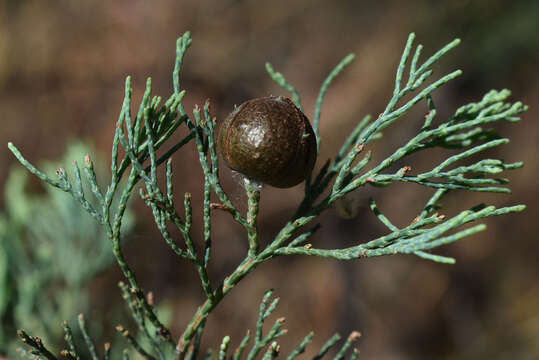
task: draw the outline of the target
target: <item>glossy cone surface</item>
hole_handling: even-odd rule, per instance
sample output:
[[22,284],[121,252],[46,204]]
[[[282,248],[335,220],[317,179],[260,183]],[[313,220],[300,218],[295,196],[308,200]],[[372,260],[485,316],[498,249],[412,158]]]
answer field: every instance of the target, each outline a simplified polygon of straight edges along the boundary
[[249,100],[245,102],[238,107],[220,124],[218,136],[218,148],[228,166],[249,178],[275,187],[284,188],[296,185],[303,181],[312,170],[316,160],[316,141],[314,133],[308,119],[294,104],[290,99],[283,97],[266,97]]

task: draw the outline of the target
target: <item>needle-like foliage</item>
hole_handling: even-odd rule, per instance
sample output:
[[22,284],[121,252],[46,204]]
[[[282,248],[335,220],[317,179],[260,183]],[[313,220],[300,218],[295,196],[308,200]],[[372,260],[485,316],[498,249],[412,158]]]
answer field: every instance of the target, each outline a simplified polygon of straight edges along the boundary
[[[9,147],[22,164],[45,182],[68,193],[106,229],[114,254],[127,282],[119,285],[140,332],[148,340],[144,346],[122,326],[117,329],[141,357],[149,359],[196,358],[199,354],[201,339],[208,316],[226,295],[261,263],[282,255],[305,255],[350,260],[384,255],[411,254],[436,262],[453,263],[454,259],[434,254],[431,250],[484,230],[486,225],[479,224],[463,228],[467,224],[489,217],[522,211],[523,205],[498,208],[492,206],[474,207],[448,219],[437,213],[441,198],[451,191],[509,192],[506,179],[490,177],[522,166],[521,162],[509,163],[496,159],[477,159],[476,154],[507,143],[509,139],[499,138],[485,125],[501,120],[516,122],[527,107],[519,102],[508,102],[509,90],[490,91],[478,102],[460,107],[451,118],[433,126],[437,113],[433,98],[434,90],[461,75],[461,70],[456,70],[429,82],[435,63],[460,43],[454,41],[421,62],[422,45],[414,46],[414,34],[410,34],[398,66],[392,97],[380,115],[374,119],[369,116],[360,121],[344,142],[339,152],[316,173],[310,174],[305,185],[305,196],[294,215],[268,245],[259,244],[258,211],[261,193],[259,186],[251,181],[245,181],[248,209],[244,215],[221,186],[218,156],[215,143],[216,122],[207,103],[188,114],[181,103],[186,93],[181,88],[180,73],[184,56],[191,43],[190,33],[186,33],[178,39],[173,77],[174,92],[165,100],[152,94],[151,78],[148,83],[136,115],[132,113],[132,89],[130,76],[126,79],[124,101],[116,127],[112,148],[111,179],[107,187],[97,184],[90,157],[85,158],[84,174],[91,184],[91,194],[86,194],[81,187],[81,171],[75,163],[71,177],[64,168],[58,169],[56,177],[50,177],[30,164],[10,142]],[[149,298],[138,283],[133,270],[125,259],[120,241],[126,205],[138,183],[143,185],[140,195],[151,210],[157,227],[165,241],[178,256],[193,264],[197,271],[206,299],[198,308],[182,334],[176,339],[159,319]],[[410,182],[433,188],[433,194],[410,224],[403,227],[395,226],[371,198],[370,206],[374,214],[389,230],[374,240],[342,249],[329,249],[306,243],[319,226],[314,223],[320,214],[334,205],[337,200],[365,186],[388,186],[397,182]],[[213,254],[211,220],[212,213],[216,210],[230,212],[231,218],[245,228],[248,250],[245,257],[221,283],[213,283],[208,273]],[[185,193],[178,203],[173,183],[174,170],[169,159],[174,153],[190,143],[195,145],[204,175],[203,194],[203,245],[195,246],[193,239],[191,194]],[[231,356],[235,359],[274,358],[281,352],[277,339],[287,332],[283,328],[284,318],[278,318],[267,334],[263,334],[262,325],[277,307],[278,299],[271,300],[271,291],[264,294],[255,331],[246,335]],[[426,119],[415,135],[381,161],[373,162],[369,146],[415,105],[425,107]],[[457,152],[427,171],[414,173],[409,165],[393,171],[390,166],[412,154],[435,147],[457,149]],[[349,54],[330,73],[321,87],[314,113],[314,129],[319,150],[322,141],[319,127],[323,99],[331,83],[355,58]],[[298,91],[270,64],[266,64],[267,71],[276,82],[291,93],[296,104],[303,109]],[[51,359],[55,357],[38,340],[20,332],[21,337],[39,357]],[[334,357],[341,360],[350,350],[352,359],[359,357],[357,349],[349,350],[360,333],[352,332]],[[287,358],[294,359],[303,352],[313,336],[312,332],[304,338]],[[231,339],[225,336],[216,355],[221,359],[227,358]],[[315,358],[320,359],[341,339],[337,334],[328,341]],[[95,360],[97,356],[94,346],[81,321],[81,326],[90,355]],[[187,128],[188,135],[165,146],[181,125]],[[165,186],[160,188],[157,169],[164,164],[166,168]],[[66,352],[71,358],[80,358],[72,345]],[[169,229],[171,225],[178,229],[182,239],[173,236]],[[99,206],[87,200],[87,196],[94,196]]]

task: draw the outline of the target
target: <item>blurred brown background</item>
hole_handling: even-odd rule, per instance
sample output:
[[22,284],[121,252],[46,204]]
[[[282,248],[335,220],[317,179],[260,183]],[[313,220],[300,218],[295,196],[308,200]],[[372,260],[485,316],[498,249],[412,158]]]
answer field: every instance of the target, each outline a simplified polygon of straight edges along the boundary
[[[527,166],[509,174],[513,195],[453,193],[445,199],[443,212],[450,215],[484,201],[500,206],[524,203],[529,207],[524,213],[489,220],[487,231],[438,251],[457,258],[456,266],[436,264],[410,256],[398,256],[344,263],[320,259],[292,257],[277,259],[262,266],[234,290],[209,319],[204,345],[215,347],[224,334],[233,335],[232,346],[237,345],[247,327],[253,329],[259,300],[266,289],[274,287],[282,302],[277,313],[287,317],[288,335],[281,341],[286,352],[312,328],[317,333],[310,355],[334,332],[362,331],[363,336],[358,344],[364,359],[539,359],[539,264],[537,188],[539,137],[536,100],[539,94],[539,36],[539,2],[533,0],[433,1],[350,1],[341,0],[235,1],[74,1],[0,0],[0,75],[1,145],[13,141],[31,161],[60,157],[69,139],[80,138],[92,141],[100,152],[108,154],[123,95],[124,76],[133,74],[136,100],[141,98],[146,76],[153,77],[155,94],[169,95],[176,37],[190,29],[194,41],[184,63],[182,79],[188,108],[211,98],[214,113],[220,118],[248,98],[285,93],[270,80],[263,67],[268,60],[299,89],[308,116],[312,116],[318,88],[329,70],[346,54],[354,51],[358,58],[329,89],[322,115],[323,150],[318,165],[333,154],[354,124],[366,113],[379,114],[392,94],[395,69],[409,31],[416,31],[417,41],[425,44],[423,59],[457,36],[464,42],[435,67],[437,77],[460,67],[465,75],[434,93],[442,118],[450,115],[458,106],[479,99],[487,90],[507,87],[513,91],[513,99],[532,105],[519,124],[496,124],[496,129],[513,142],[488,155],[503,157],[509,162],[523,160]],[[203,297],[194,270],[174,257],[155,231],[149,210],[139,201],[135,205],[139,222],[127,254],[146,289],[152,289],[158,300],[173,304],[173,327],[178,335]],[[354,220],[344,220],[331,210],[321,218],[322,228],[312,242],[322,247],[343,247],[370,239],[386,231],[364,205]],[[362,189],[358,197],[363,206],[369,196],[374,196],[379,206],[399,226],[411,221],[431,191],[410,184],[382,190]],[[215,215],[215,251],[212,278],[220,279],[235,267],[247,250],[243,232],[225,215]],[[270,241],[291,214],[302,195],[302,186],[287,190],[263,189],[260,219],[264,242]],[[372,148],[379,160],[416,132],[424,112],[423,103],[406,120],[385,131],[384,138]],[[177,191],[191,191],[196,203],[201,201],[201,172],[194,166],[195,154],[191,148],[175,156]],[[96,279],[93,303],[98,312],[122,300],[115,284],[121,277],[116,269]],[[223,180],[238,204],[246,201],[228,170],[223,170]],[[0,174],[5,174],[15,160],[4,145],[0,159]],[[422,167],[437,161],[422,156],[409,165]]]

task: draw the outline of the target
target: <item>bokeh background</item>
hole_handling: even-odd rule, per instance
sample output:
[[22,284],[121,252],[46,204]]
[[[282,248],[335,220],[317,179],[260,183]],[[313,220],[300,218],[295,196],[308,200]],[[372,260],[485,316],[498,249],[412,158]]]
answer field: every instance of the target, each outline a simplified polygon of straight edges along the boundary
[[[133,74],[135,98],[140,99],[147,75],[154,79],[154,94],[169,95],[176,37],[190,29],[194,42],[185,60],[182,77],[187,109],[210,98],[214,114],[221,119],[237,104],[254,97],[285,94],[266,75],[263,64],[268,60],[299,89],[308,116],[312,116],[318,88],[330,69],[349,52],[357,53],[357,59],[329,89],[322,115],[323,148],[318,166],[335,153],[351,128],[363,115],[381,113],[392,92],[396,65],[409,32],[414,31],[427,56],[458,36],[464,42],[434,68],[438,77],[459,67],[465,74],[433,94],[442,118],[448,116],[459,106],[479,99],[489,89],[510,88],[514,98],[532,106],[519,124],[496,124],[496,129],[513,142],[487,154],[511,161],[524,160],[525,167],[509,174],[513,195],[453,193],[445,199],[443,212],[449,215],[482,202],[502,206],[525,203],[528,207],[525,213],[487,220],[488,230],[438,251],[457,258],[456,266],[440,265],[407,255],[342,263],[328,260],[294,257],[276,259],[260,267],[236,288],[209,319],[203,345],[216,347],[223,335],[231,334],[233,347],[238,344],[246,329],[254,327],[259,300],[266,289],[274,288],[281,301],[277,314],[285,316],[290,333],[281,341],[286,352],[313,328],[317,334],[308,354],[315,352],[337,330],[343,335],[358,329],[363,335],[358,344],[364,359],[539,359],[539,217],[537,184],[539,143],[537,99],[539,95],[539,2],[534,0],[382,1],[308,0],[266,1],[92,1],[1,0],[0,5],[0,145],[12,140],[31,161],[60,158],[73,138],[93,144],[97,153],[108,154],[122,99],[124,78]],[[145,289],[154,291],[157,303],[165,309],[171,326],[178,335],[203,297],[194,270],[174,256],[153,227],[151,213],[140,200],[131,204],[137,221],[129,234],[127,254]],[[342,247],[369,240],[385,231],[365,205],[369,196],[373,196],[381,209],[399,226],[410,222],[432,191],[412,185],[396,186],[384,190],[362,189],[352,201],[357,217],[345,220],[334,210],[321,217],[322,228],[312,241],[322,247]],[[101,338],[110,339],[117,321],[127,322],[116,283],[122,278],[114,264],[88,281],[90,316],[105,324]],[[246,251],[245,235],[224,213],[214,218],[215,250],[212,278],[219,279],[234,268]],[[260,222],[264,242],[269,241],[292,213],[304,190],[299,186],[289,190],[263,189]],[[174,157],[178,192],[193,192],[193,204],[201,203],[202,178],[193,149],[186,149]],[[378,160],[415,134],[425,112],[420,104],[404,121],[385,131],[384,138],[372,148]],[[0,150],[0,187],[5,186],[14,158],[4,145]],[[231,173],[224,169],[222,179],[238,205],[246,200]],[[431,165],[444,154],[415,158],[410,165],[419,167]],[[38,182],[29,182],[28,191],[41,192]]]

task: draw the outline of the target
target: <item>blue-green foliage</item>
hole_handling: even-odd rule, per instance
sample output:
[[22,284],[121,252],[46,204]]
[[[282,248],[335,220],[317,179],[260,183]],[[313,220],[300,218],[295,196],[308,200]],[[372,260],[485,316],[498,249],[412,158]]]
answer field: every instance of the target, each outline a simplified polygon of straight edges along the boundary
[[[507,179],[489,177],[522,166],[522,162],[506,163],[502,160],[484,158],[470,164],[475,154],[508,143],[508,139],[500,138],[485,126],[501,120],[516,122],[527,107],[520,102],[507,102],[510,92],[506,90],[489,92],[479,102],[466,105],[457,110],[454,117],[438,125],[434,122],[437,112],[431,95],[436,89],[459,76],[463,72],[456,70],[431,82],[427,81],[433,73],[432,65],[459,43],[457,38],[421,63],[422,45],[413,46],[415,34],[410,34],[397,69],[393,94],[384,111],[375,119],[368,116],[358,123],[334,158],[305,181],[305,195],[296,212],[268,244],[260,244],[257,222],[261,189],[246,181],[247,214],[236,207],[221,185],[219,171],[219,158],[215,142],[215,123],[207,101],[202,109],[196,106],[191,117],[181,103],[186,91],[181,89],[179,75],[185,52],[192,42],[188,31],[177,40],[176,57],[173,75],[174,92],[161,106],[162,96],[152,96],[152,82],[149,78],[137,115],[132,112],[133,90],[130,77],[126,78],[125,95],[112,146],[111,177],[106,188],[98,184],[91,159],[85,158],[84,173],[91,186],[91,192],[84,189],[80,168],[76,163],[70,172],[60,167],[53,177],[33,166],[11,142],[7,146],[29,171],[48,184],[67,193],[99,223],[104,226],[117,262],[127,281],[119,286],[139,330],[139,341],[124,327],[117,328],[140,357],[148,359],[194,359],[198,357],[206,320],[217,305],[237,284],[262,263],[281,255],[305,255],[347,260],[386,255],[411,254],[433,261],[454,264],[453,258],[432,254],[431,250],[469,236],[485,229],[483,224],[461,229],[465,225],[488,217],[523,211],[524,205],[501,207],[477,206],[450,218],[437,214],[440,199],[450,191],[460,190],[508,193]],[[138,184],[145,184],[139,193],[151,210],[156,224],[165,241],[176,254],[194,265],[199,275],[206,298],[197,310],[177,341],[153,304],[150,294],[144,292],[124,254],[121,243],[126,206]],[[329,249],[323,244],[305,244],[319,226],[314,221],[340,199],[365,186],[388,186],[396,182],[411,182],[435,189],[433,194],[409,225],[399,229],[379,210],[373,198],[370,203],[371,210],[390,231],[370,241],[346,248]],[[245,229],[249,250],[238,266],[219,283],[212,282],[209,274],[212,246],[211,214],[216,209],[226,211]],[[171,156],[191,140],[195,143],[204,176],[203,225],[203,252],[195,245],[192,234],[193,212],[190,193],[184,193],[182,205],[175,197]],[[425,122],[415,135],[380,163],[372,159],[370,144],[414,106],[425,101]],[[262,323],[277,306],[276,299],[268,304],[271,292],[267,292],[261,304],[253,348],[246,357],[250,360],[261,354],[263,359],[275,359],[280,348],[275,339],[285,333],[279,318],[266,337],[262,336]],[[412,154],[433,147],[459,149],[458,154],[453,154],[429,171],[417,174],[408,165],[394,171],[392,166]],[[320,146],[321,138],[317,130],[324,95],[333,78],[354,58],[350,54],[332,71],[321,87],[315,111],[315,135]],[[29,354],[57,360],[40,339],[20,330],[19,337],[32,349]],[[276,82],[291,93],[300,108],[299,92],[269,64],[267,70]],[[190,133],[179,140],[163,154],[156,152],[182,124]],[[70,328],[63,326],[70,351],[60,354],[74,360],[82,357],[74,344]],[[334,358],[340,360],[359,337],[359,333],[352,332]],[[287,359],[293,359],[301,353],[312,337],[309,333]],[[84,326],[80,325],[81,331],[93,360],[98,359]],[[337,336],[330,339],[315,358],[320,359],[341,337]],[[238,359],[252,337],[248,333],[235,352],[234,359]],[[219,358],[225,360],[230,339],[227,335],[220,346]],[[165,187],[159,185],[157,168],[166,163]],[[184,241],[173,236],[167,225],[177,227]],[[108,360],[110,347],[107,343],[103,359]],[[353,350],[349,358],[355,360],[360,352]],[[367,155],[359,159],[364,148],[368,148]],[[129,359],[129,351],[125,350],[122,358]],[[40,230],[35,234],[56,234]],[[184,216],[178,209],[184,207]]]
[[[86,287],[93,277],[111,265],[113,258],[104,228],[66,194],[44,186],[39,193],[29,193],[27,189],[30,177],[27,171],[16,166],[10,170],[5,188],[6,212],[0,215],[0,320],[0,352],[14,356],[13,350],[20,345],[14,329],[23,327],[39,334],[52,343],[58,343],[62,336],[61,329],[58,325],[65,319],[71,319],[75,315],[88,310],[88,294]],[[52,172],[60,165],[77,158],[82,160],[87,153],[95,153],[92,149],[78,142],[69,145],[64,157],[56,163],[50,162],[44,163],[43,167]],[[128,231],[134,223],[133,216],[129,211],[123,228]]]

